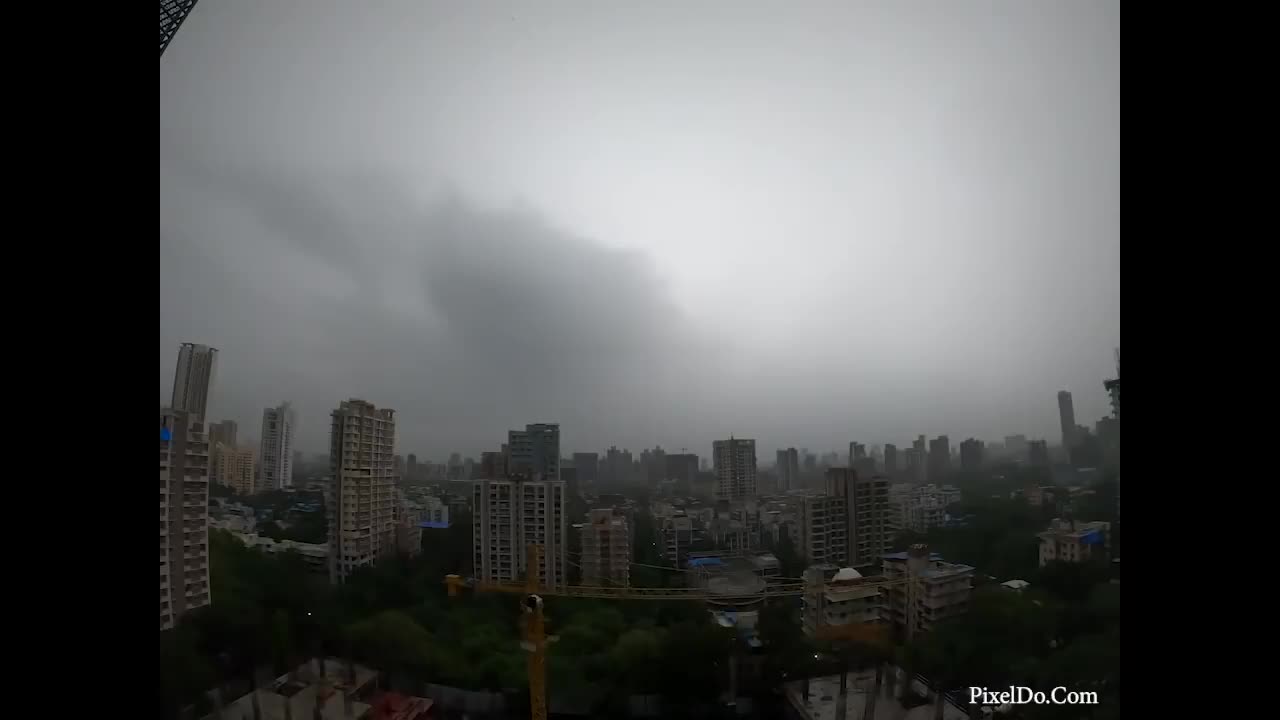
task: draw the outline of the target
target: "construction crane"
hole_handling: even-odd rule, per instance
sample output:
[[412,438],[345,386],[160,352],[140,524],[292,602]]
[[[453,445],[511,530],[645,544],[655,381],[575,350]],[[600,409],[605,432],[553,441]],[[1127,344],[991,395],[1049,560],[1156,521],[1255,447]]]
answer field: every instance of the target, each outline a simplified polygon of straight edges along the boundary
[[160,0],[160,56],[162,56],[173,37],[198,0]]
[[[539,587],[537,575],[543,552],[541,545],[531,544],[527,547],[527,569],[525,581],[488,581],[451,574],[444,579],[450,597],[457,597],[463,588],[479,592],[500,592],[526,595],[521,607],[522,648],[528,653],[528,679],[532,720],[547,720],[546,684],[546,647],[556,637],[547,635],[543,597],[565,597],[631,600],[673,601],[678,600],[699,601],[735,599],[735,595],[709,591],[705,588],[677,588],[578,586]],[[823,590],[827,581],[809,581],[785,579],[741,596],[755,600],[773,597],[795,597]],[[910,577],[891,580],[860,583],[859,587],[879,589],[908,584]],[[827,637],[829,632],[819,627],[819,637]],[[852,637],[843,633],[842,638]]]

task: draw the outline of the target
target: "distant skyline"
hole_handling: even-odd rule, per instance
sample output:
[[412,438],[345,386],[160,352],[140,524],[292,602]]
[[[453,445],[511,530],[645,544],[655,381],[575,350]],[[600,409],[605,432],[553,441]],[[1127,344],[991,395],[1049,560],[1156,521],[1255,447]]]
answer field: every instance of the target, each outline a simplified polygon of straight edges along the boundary
[[1077,422],[1088,427],[1111,411],[1102,381],[1114,376],[1113,349],[1119,345],[1119,6],[1117,2],[718,2],[605,5],[587,2],[493,3],[386,2],[376,8],[334,0],[198,3],[161,60],[160,403],[169,401],[180,342],[204,343],[220,350],[207,418],[237,420],[247,441],[259,440],[261,409],[290,399],[297,414],[299,450],[325,452],[330,409],[353,396],[397,411],[397,451],[433,458],[498,448],[509,430],[540,422],[561,423],[563,452],[685,447],[705,458],[717,438],[755,438],[763,458],[787,446],[843,451],[850,441],[907,447],[918,434],[999,441],[1011,433],[1059,442],[1058,390],[1071,392]]

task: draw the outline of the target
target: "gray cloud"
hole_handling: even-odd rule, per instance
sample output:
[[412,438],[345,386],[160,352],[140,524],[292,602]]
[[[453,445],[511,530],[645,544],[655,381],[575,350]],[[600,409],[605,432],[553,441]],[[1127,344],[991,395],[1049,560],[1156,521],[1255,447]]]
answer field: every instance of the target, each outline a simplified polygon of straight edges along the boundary
[[995,438],[1014,432],[1057,438],[1056,390],[1073,390],[1079,422],[1088,423],[1108,411],[1102,385],[1119,339],[1119,3],[664,3],[603,6],[597,3],[378,3],[228,0],[198,5],[161,61],[161,397],[167,397],[178,342],[208,342],[224,349],[214,408],[256,433],[261,407],[291,398],[300,409],[303,448],[324,449],[328,409],[353,394],[400,410],[404,452],[479,451],[528,421],[560,421],[568,450],[660,444],[709,452],[711,440],[734,432],[772,446],[845,447],[849,440],[904,443],[919,433]]

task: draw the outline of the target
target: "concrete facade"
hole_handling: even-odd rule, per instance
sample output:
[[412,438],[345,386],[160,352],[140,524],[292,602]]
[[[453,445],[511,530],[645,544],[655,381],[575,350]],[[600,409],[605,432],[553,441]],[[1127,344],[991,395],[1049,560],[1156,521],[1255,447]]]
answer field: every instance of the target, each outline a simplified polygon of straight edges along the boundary
[[159,586],[160,630],[172,628],[186,611],[211,603],[211,593],[209,581],[208,548],[209,451],[204,422],[193,413],[181,410],[161,409],[160,414],[160,577]]
[[397,478],[394,472],[395,422],[393,409],[380,409],[362,399],[343,401],[331,414],[330,480],[326,494],[326,508],[329,530],[331,582],[342,583],[356,568],[376,564],[379,559],[395,553],[397,548],[396,493]]

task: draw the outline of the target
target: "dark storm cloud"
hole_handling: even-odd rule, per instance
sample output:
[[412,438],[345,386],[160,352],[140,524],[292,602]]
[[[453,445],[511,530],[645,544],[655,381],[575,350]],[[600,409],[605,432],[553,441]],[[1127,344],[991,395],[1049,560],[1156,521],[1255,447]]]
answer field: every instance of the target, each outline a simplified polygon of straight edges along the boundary
[[[177,342],[194,339],[214,343],[221,351],[217,414],[242,419],[252,433],[261,405],[293,398],[302,418],[304,448],[322,449],[327,411],[349,395],[398,409],[406,450],[497,447],[507,428],[541,420],[563,422],[587,448],[607,443],[606,430],[628,435],[654,413],[684,414],[708,379],[694,372],[715,356],[667,296],[649,260],[638,252],[608,249],[565,233],[528,210],[482,210],[455,194],[420,202],[392,179],[368,177],[269,177],[250,171],[170,173],[162,222],[162,394]],[[170,221],[193,214],[203,219],[198,228]]]

